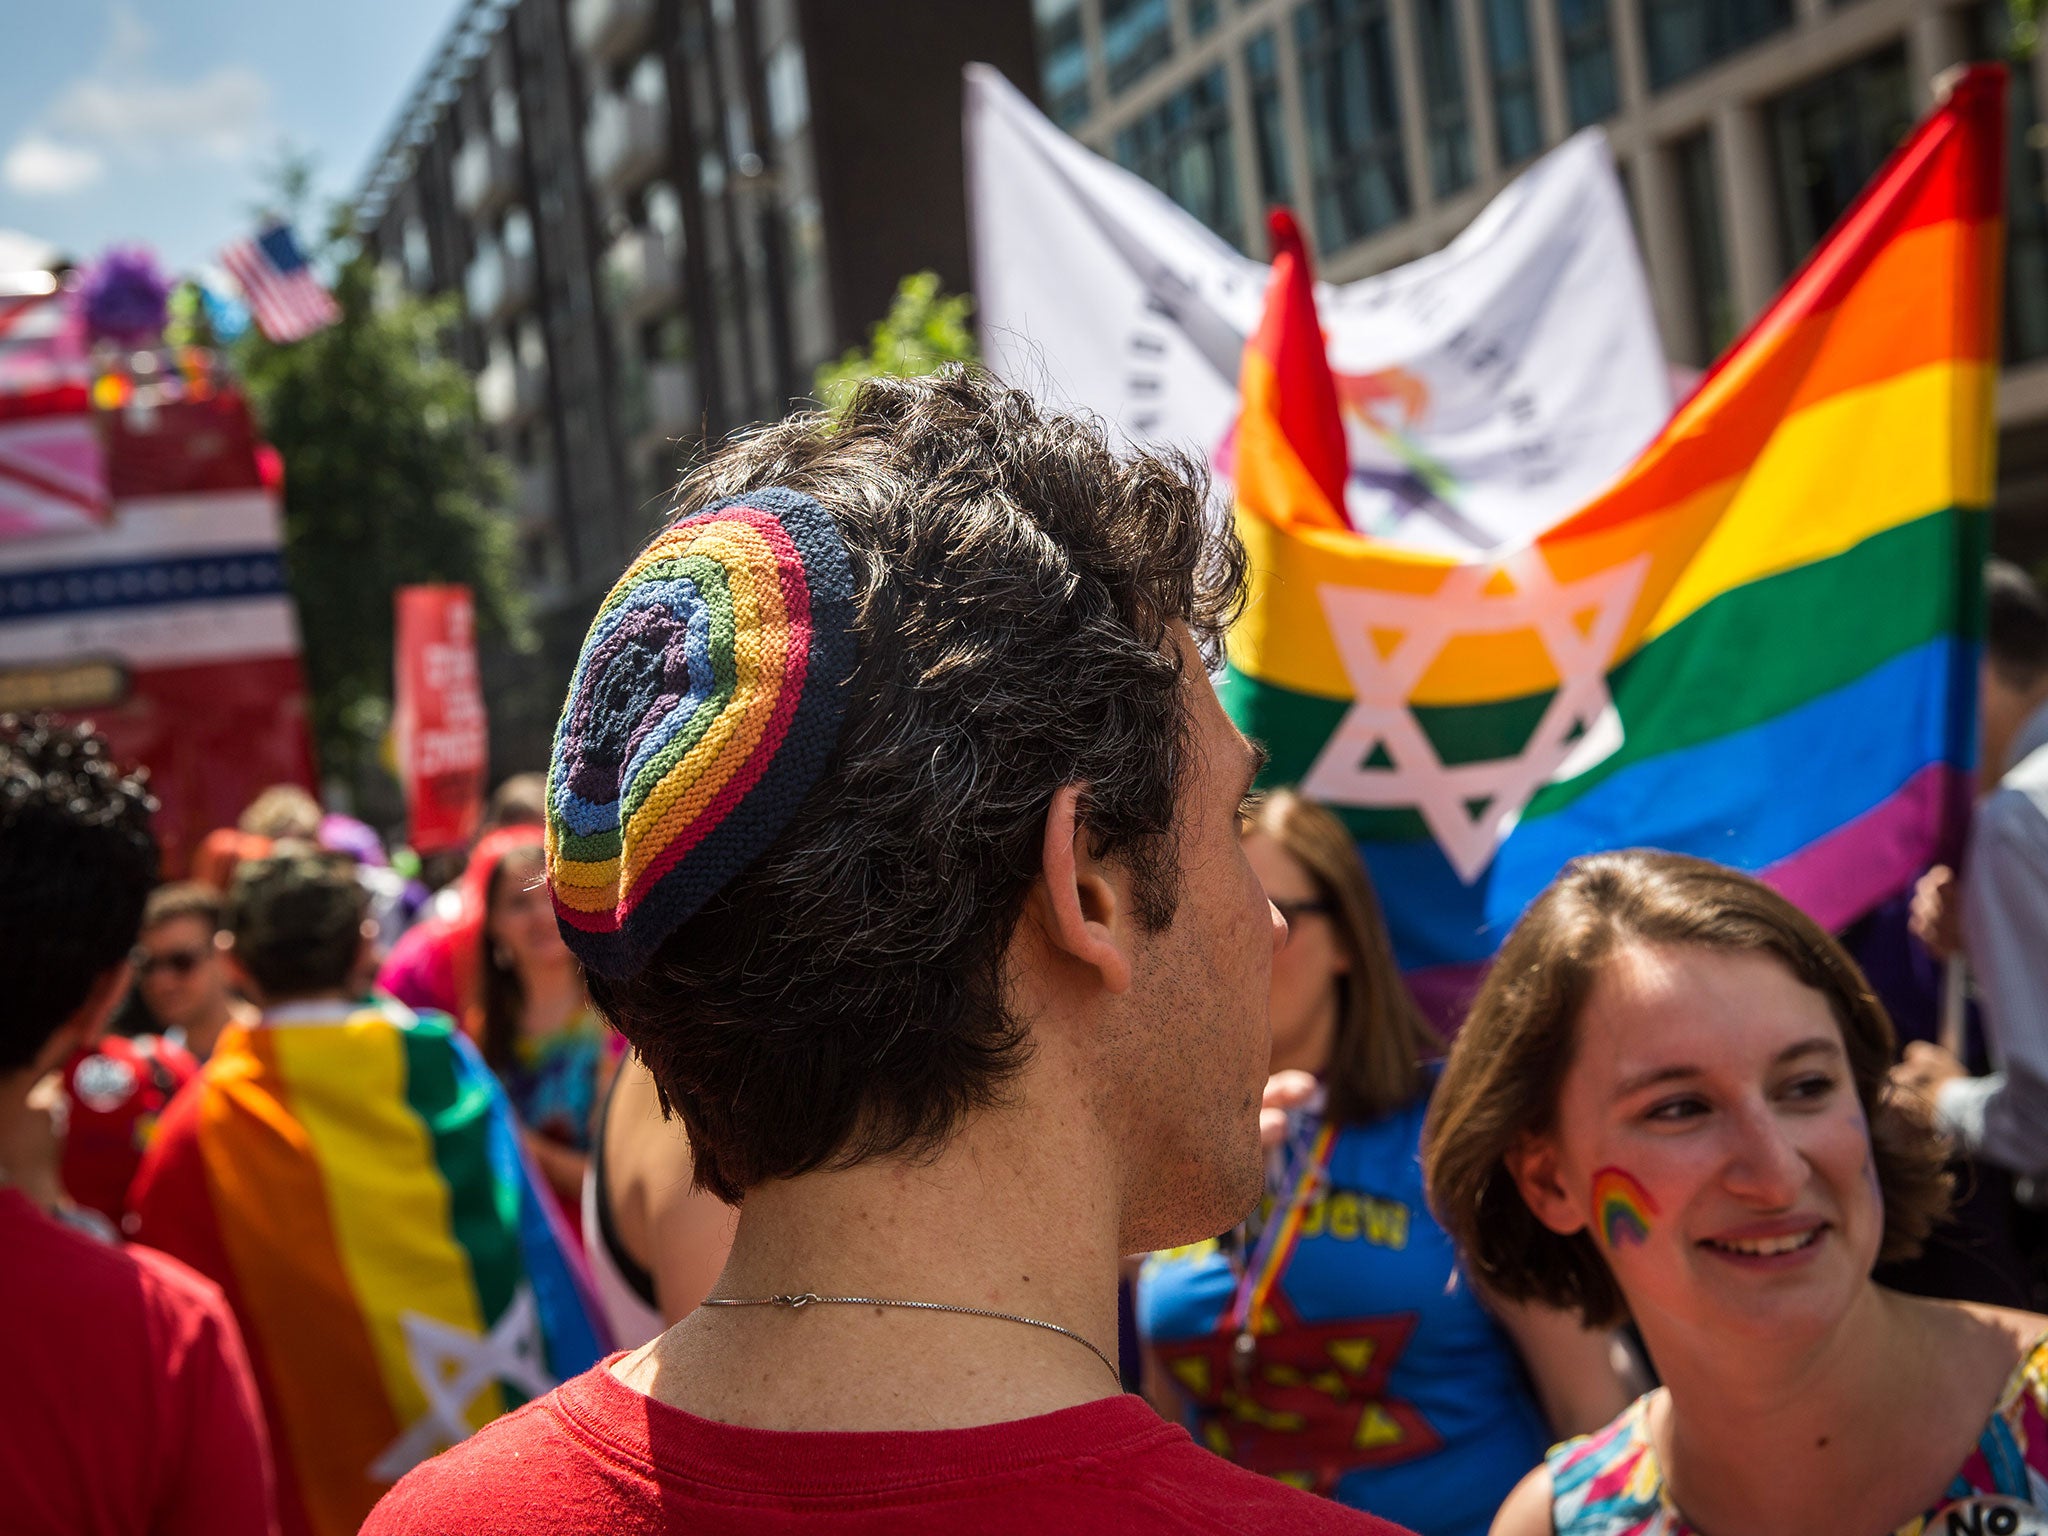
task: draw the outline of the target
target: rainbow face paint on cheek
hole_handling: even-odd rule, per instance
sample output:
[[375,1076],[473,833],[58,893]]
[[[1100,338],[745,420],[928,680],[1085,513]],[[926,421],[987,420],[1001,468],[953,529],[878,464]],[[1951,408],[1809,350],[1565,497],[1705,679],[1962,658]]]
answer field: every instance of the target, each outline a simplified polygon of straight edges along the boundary
[[1641,1244],[1648,1238],[1650,1219],[1659,1214],[1655,1200],[1633,1175],[1618,1167],[1608,1165],[1593,1175],[1592,1196],[1596,1225],[1608,1248]]

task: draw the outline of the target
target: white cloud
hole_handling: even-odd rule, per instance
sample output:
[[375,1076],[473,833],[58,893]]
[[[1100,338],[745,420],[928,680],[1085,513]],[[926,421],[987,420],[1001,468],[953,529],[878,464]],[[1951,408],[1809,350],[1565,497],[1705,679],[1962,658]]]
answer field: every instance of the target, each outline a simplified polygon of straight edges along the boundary
[[271,136],[271,89],[262,77],[244,66],[226,65],[187,81],[163,78],[151,66],[154,38],[133,7],[124,3],[113,8],[110,33],[98,62],[89,72],[67,84],[0,162],[0,179],[17,192],[57,195],[79,189],[100,179],[111,164],[148,167],[191,158],[237,161],[247,157]]
[[77,80],[63,90],[47,116],[52,127],[73,137],[145,163],[187,152],[225,160],[236,160],[256,147],[267,131],[270,91],[266,81],[245,67],[225,66],[187,84],[141,77],[124,79],[96,76]]
[[62,196],[80,190],[98,181],[105,172],[105,159],[95,150],[61,142],[32,129],[15,143],[0,162],[0,180],[11,190],[26,195]]

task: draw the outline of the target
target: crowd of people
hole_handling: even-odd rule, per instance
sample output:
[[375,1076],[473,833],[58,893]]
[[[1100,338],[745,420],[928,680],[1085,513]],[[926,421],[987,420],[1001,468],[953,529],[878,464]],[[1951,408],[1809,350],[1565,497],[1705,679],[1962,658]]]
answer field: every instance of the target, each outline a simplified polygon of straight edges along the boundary
[[1440,1033],[1401,982],[1375,891],[1342,819],[1283,786],[1255,793],[1264,754],[1230,721],[1209,678],[1244,589],[1244,555],[1195,471],[965,371],[872,382],[837,419],[797,416],[734,441],[690,474],[671,520],[621,578],[592,621],[547,773],[507,781],[484,832],[438,891],[393,869],[374,832],[284,788],[207,842],[189,879],[160,884],[147,779],[110,760],[91,728],[30,719],[0,722],[0,1525],[32,1532],[1369,1531],[1776,1536],[2048,1529],[2048,1318],[2034,1311],[2048,1087],[2048,603],[2022,572],[1988,574],[1983,795],[1962,874],[1933,870],[1890,924],[1847,935],[1864,957],[1966,955],[1975,979],[1984,1060],[1974,1076],[1953,1032],[1900,1049],[1892,1021],[1935,1011],[1758,880],[1702,860],[1644,849],[1570,863],[1513,929],[1463,1020]]

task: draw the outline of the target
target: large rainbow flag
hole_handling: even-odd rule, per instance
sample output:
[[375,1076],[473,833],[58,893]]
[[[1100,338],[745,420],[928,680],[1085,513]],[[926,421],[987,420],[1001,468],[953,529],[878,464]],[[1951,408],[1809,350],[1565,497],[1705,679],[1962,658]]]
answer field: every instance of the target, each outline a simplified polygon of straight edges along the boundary
[[1828,239],[1610,491],[1530,542],[1470,562],[1393,547],[1349,531],[1329,447],[1336,435],[1306,263],[1289,223],[1280,226],[1265,323],[1244,352],[1237,518],[1254,567],[1251,605],[1232,635],[1224,699],[1241,727],[1270,747],[1269,783],[1295,783],[1345,815],[1379,884],[1402,965],[1441,1016],[1454,1008],[1525,906],[1573,855],[1640,844],[1685,851],[1760,873],[1827,925],[1843,925],[1902,887],[1956,839],[1966,814],[1993,452],[2002,227],[2004,74],[1993,66],[1972,68],[1880,172]]
[[355,1532],[392,1481],[508,1409],[594,1364],[605,1342],[578,1253],[529,1165],[506,1096],[473,1047],[444,1019],[378,1003],[333,1019],[290,1019],[226,1031],[202,1075],[168,1107],[136,1184],[137,1239],[179,1257],[222,1286],[240,1322],[264,1398],[278,1470],[280,1511],[286,1536],[341,1536]]

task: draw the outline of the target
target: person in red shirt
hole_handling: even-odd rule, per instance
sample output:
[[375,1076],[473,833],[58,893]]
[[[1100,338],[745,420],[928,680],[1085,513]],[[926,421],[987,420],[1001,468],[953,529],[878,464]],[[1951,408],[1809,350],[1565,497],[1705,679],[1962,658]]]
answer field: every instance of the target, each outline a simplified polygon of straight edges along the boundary
[[729,445],[684,482],[677,510],[601,605],[574,674],[549,776],[550,882],[564,937],[585,964],[594,1001],[635,1047],[685,1126],[697,1184],[741,1207],[730,1256],[708,1299],[652,1343],[608,1360],[409,1473],[371,1514],[364,1536],[939,1532],[1388,1532],[1386,1524],[1230,1465],[1122,1390],[1115,1365],[1119,1256],[1209,1238],[1243,1218],[1263,1189],[1259,1110],[1268,1059],[1267,976],[1284,928],[1241,850],[1238,815],[1261,758],[1225,716],[1207,674],[1243,589],[1244,551],[1207,510],[1198,470],[1142,453],[1118,457],[1095,424],[1050,415],[978,372],[950,370],[928,379],[871,381],[838,417],[796,416]]
[[161,1113],[178,1090],[198,1072],[199,1064],[182,1046],[159,1035],[106,1036],[75,1052],[64,1071],[63,1090],[67,1106],[60,1175],[65,1192],[82,1207],[101,1213],[116,1230],[125,1230],[130,1189]]
[[[0,1525],[19,1536],[261,1535],[275,1530],[268,1445],[250,1366],[220,1290],[165,1255],[100,1239],[56,1219],[27,1193],[45,1182],[11,1166],[0,1168],[0,1491]],[[36,1142],[31,1091],[98,1034],[129,984],[129,953],[158,864],[146,784],[117,770],[90,729],[0,717],[0,996],[0,1146],[11,1157]]]
[[65,1190],[80,1206],[102,1213],[119,1231],[134,1230],[128,1195],[164,1107],[212,1053],[214,1044],[229,1023],[254,1021],[257,1011],[233,993],[225,959],[217,944],[222,909],[220,893],[201,882],[164,883],[149,894],[132,958],[136,992],[157,1032],[105,1036],[78,1051],[65,1069],[66,1128],[60,1172]]

